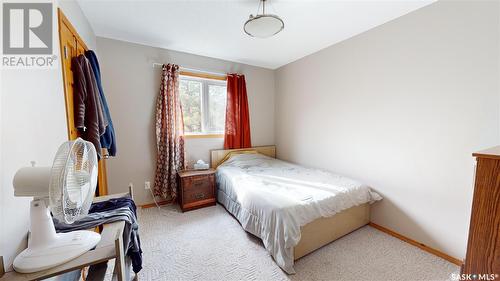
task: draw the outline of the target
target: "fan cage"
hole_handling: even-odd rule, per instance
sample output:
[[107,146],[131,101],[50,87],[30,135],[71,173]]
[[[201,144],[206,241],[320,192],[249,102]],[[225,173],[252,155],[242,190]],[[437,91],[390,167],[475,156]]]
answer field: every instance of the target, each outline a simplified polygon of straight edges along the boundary
[[51,210],[53,217],[68,224],[72,224],[81,217],[87,215],[94,195],[97,184],[97,154],[95,148],[91,143],[78,138],[75,140],[66,142],[60,146],[58,150],[52,166],[50,182],[49,194]]

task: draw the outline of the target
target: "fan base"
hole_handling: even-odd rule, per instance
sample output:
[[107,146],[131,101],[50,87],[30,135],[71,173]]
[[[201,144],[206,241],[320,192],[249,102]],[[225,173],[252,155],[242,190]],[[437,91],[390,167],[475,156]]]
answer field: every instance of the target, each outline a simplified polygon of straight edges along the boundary
[[16,271],[22,273],[31,273],[51,268],[69,261],[85,253],[96,246],[99,242],[101,238],[99,234],[91,231],[75,231],[67,233],[58,233],[57,238],[42,246],[30,248],[30,246],[19,254],[14,261],[13,266]]

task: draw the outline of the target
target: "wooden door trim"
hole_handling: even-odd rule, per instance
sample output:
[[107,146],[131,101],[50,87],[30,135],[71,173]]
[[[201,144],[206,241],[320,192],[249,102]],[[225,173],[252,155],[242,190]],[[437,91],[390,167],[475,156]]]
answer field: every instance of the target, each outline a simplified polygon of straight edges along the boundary
[[66,113],[67,129],[68,139],[71,140],[76,139],[77,135],[72,134],[72,131],[75,131],[74,125],[71,121],[74,119],[70,117],[72,116],[74,117],[74,110],[70,105],[69,107],[68,94],[69,90],[66,82],[71,78],[66,77],[65,64],[64,66],[66,56],[65,55],[65,48],[63,38],[63,25],[66,26],[75,38],[77,44],[81,45],[85,50],[88,50],[87,46],[83,40],[79,35],[74,27],[64,14],[60,8],[58,8],[58,28],[61,62],[63,77],[64,97],[65,101]]
[[[78,41],[84,48],[86,50],[88,50],[88,48],[84,41],[79,35],[75,28],[74,27],[64,14],[60,8],[58,8],[58,12],[59,26],[58,25],[59,30],[59,34],[60,36],[61,29],[61,25],[63,24],[67,26],[71,31]],[[63,50],[60,51],[63,52]]]

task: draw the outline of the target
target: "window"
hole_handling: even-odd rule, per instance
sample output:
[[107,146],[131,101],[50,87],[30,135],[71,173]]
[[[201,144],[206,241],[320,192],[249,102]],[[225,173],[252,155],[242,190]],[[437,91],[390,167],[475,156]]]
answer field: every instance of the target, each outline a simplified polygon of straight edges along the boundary
[[180,93],[180,98],[183,111],[184,129],[186,135],[219,135],[224,133],[225,121],[226,99],[226,81],[197,77],[193,76],[181,75],[179,87]]

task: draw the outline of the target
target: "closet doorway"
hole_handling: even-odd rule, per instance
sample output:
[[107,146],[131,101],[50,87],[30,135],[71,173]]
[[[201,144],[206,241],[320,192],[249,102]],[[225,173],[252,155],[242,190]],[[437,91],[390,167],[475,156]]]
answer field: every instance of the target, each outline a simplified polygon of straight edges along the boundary
[[[74,119],[73,82],[73,73],[71,69],[71,62],[73,58],[84,53],[88,48],[83,40],[76,31],[76,30],[60,9],[58,9],[58,14],[59,32],[61,56],[64,88],[64,97],[66,109],[66,113],[68,133],[68,140],[74,140],[79,136],[79,132],[75,125]],[[104,156],[99,160],[98,169],[98,187],[96,191],[96,196],[108,195],[107,186],[106,159]],[[107,152],[103,151],[102,155],[107,155]]]

